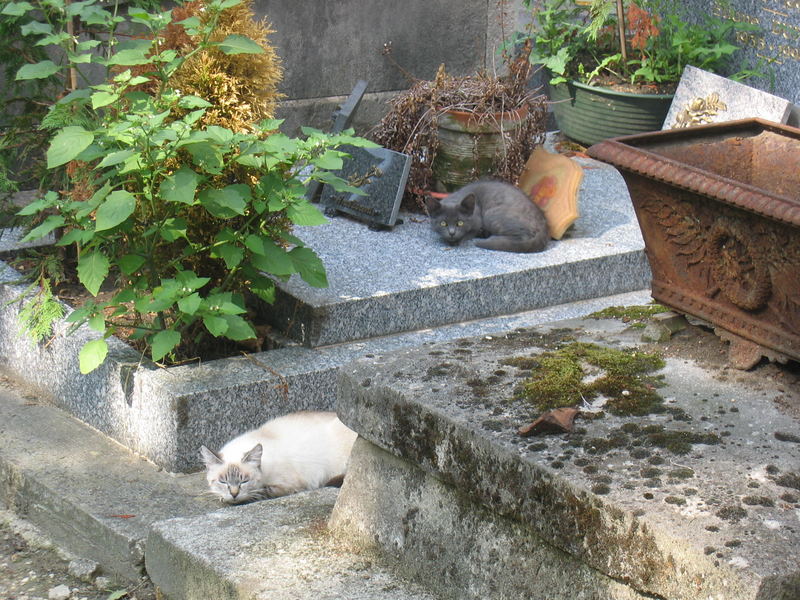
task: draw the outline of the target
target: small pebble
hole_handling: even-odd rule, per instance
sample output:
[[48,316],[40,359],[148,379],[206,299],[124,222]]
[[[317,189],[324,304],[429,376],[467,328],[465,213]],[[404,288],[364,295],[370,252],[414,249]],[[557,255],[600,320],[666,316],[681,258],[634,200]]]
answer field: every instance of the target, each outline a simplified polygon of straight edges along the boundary
[[69,587],[62,584],[50,589],[48,593],[48,600],[68,600],[71,595],[71,591]]

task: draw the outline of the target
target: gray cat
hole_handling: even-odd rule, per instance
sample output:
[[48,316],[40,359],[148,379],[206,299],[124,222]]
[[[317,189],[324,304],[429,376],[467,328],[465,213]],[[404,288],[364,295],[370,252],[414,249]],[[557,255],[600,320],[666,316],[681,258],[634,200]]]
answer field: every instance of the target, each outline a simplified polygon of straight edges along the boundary
[[463,240],[475,237],[484,238],[475,242],[480,247],[495,250],[524,253],[543,251],[549,239],[546,219],[541,209],[520,190],[512,185],[498,181],[478,181],[464,187],[441,200],[429,199],[426,203],[431,219],[433,229],[450,245],[456,245]]

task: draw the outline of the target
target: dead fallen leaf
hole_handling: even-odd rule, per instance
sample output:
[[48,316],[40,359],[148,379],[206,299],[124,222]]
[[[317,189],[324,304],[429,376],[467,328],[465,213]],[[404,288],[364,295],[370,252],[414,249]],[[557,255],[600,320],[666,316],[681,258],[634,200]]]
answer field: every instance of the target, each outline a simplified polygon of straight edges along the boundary
[[108,515],[109,518],[115,518],[128,519],[133,518],[137,515],[129,514],[116,514],[112,515]]
[[519,428],[518,433],[525,437],[538,434],[557,433],[572,432],[575,417],[580,413],[579,409],[571,407],[562,407],[554,409],[543,414],[530,424]]

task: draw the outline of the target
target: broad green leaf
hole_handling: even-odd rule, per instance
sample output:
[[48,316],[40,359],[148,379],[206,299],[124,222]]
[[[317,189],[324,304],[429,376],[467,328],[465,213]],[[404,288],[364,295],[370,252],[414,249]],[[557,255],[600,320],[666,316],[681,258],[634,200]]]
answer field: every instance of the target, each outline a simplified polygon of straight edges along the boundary
[[163,330],[154,335],[151,341],[151,352],[153,361],[159,361],[176,347],[181,342],[181,336],[179,332],[172,330]]
[[132,149],[126,149],[107,154],[97,166],[99,168],[115,165],[125,161],[136,153],[136,151]]
[[32,21],[25,24],[20,27],[20,33],[25,36],[33,34],[36,35],[45,35],[54,33],[51,25],[47,23],[36,21]]
[[85,130],[82,126],[69,126],[61,130],[53,139],[47,151],[47,167],[51,169],[63,165],[77,157],[80,153],[90,145],[94,139],[94,133]]
[[190,153],[195,164],[203,170],[211,174],[219,174],[223,166],[223,156],[218,147],[206,141],[201,141],[185,145],[186,150]]
[[243,184],[233,184],[221,189],[207,189],[202,191],[198,196],[201,203],[213,216],[220,218],[231,218],[237,215],[244,215],[245,211],[250,195],[250,188]]
[[256,337],[255,331],[249,323],[243,318],[237,315],[226,314],[221,317],[226,320],[228,325],[224,335],[228,338],[237,341],[248,339],[252,339]]
[[152,40],[140,39],[125,41],[119,45],[115,54],[105,62],[109,66],[115,65],[126,66],[134,66],[151,62],[147,55],[152,45]]
[[0,12],[0,14],[4,15],[13,16],[21,16],[25,15],[27,11],[34,10],[34,6],[27,2],[8,2],[3,8]]
[[328,222],[324,215],[314,205],[307,201],[302,201],[292,204],[287,207],[287,215],[290,220],[297,225],[306,226],[322,225]]
[[180,284],[181,292],[193,292],[207,284],[211,279],[207,277],[198,277],[193,271],[185,270],[177,273],[175,280]]
[[242,35],[230,34],[222,41],[216,44],[222,52],[228,55],[243,54],[263,54],[264,50],[261,46],[251,39]]
[[134,290],[128,287],[123,289],[114,296],[112,303],[118,304],[135,301],[136,295]]
[[250,274],[251,283],[250,286],[250,291],[267,303],[273,303],[275,299],[275,285],[272,279],[262,276]]
[[125,275],[130,275],[137,271],[144,263],[146,259],[142,256],[133,254],[126,254],[119,258],[117,262],[120,269]]
[[105,320],[103,314],[98,314],[91,317],[88,321],[88,326],[92,329],[102,334],[105,332]]
[[94,236],[94,232],[90,230],[86,230],[75,228],[70,230],[59,238],[55,245],[58,246],[67,246],[76,243],[85,244],[91,240]]
[[186,95],[181,97],[178,103],[180,107],[187,109],[207,108],[213,105],[212,104],[200,97],[193,95]]
[[194,315],[200,307],[202,300],[198,293],[192,293],[192,294],[179,300],[177,304],[181,311],[189,315]]
[[118,190],[111,193],[101,205],[97,208],[95,231],[101,231],[110,229],[123,222],[135,211],[136,205],[136,199],[132,194],[124,190]]
[[59,71],[61,68],[50,60],[44,60],[39,62],[22,66],[17,72],[15,79],[18,81],[22,80],[43,79],[51,76]]
[[64,225],[65,221],[64,217],[60,215],[49,215],[41,224],[34,228],[19,241],[26,242],[40,239],[50,233],[55,229]]
[[196,189],[201,177],[185,165],[164,179],[161,184],[159,190],[162,199],[171,202],[177,202],[192,205],[195,201],[195,195]]
[[228,269],[232,269],[240,264],[244,256],[244,251],[241,247],[230,244],[224,244],[215,248],[215,254],[223,259]]
[[119,99],[119,94],[105,91],[99,91],[92,94],[91,98],[92,108],[95,109],[110,105],[118,101]]
[[209,332],[216,337],[217,337],[226,333],[228,326],[228,321],[224,318],[220,316],[210,315],[205,315],[203,318],[203,323]]
[[99,251],[95,251],[82,255],[78,262],[77,271],[79,280],[92,295],[96,296],[109,271],[109,259]]
[[233,132],[229,129],[219,126],[211,125],[206,128],[205,133],[205,138],[222,145],[229,144],[233,137]]
[[343,160],[341,156],[341,153],[333,150],[326,150],[321,156],[314,158],[311,162],[319,168],[329,170],[338,170],[342,168],[343,164]]
[[173,242],[180,238],[188,239],[187,234],[187,228],[188,226],[186,220],[182,218],[169,218],[159,230],[159,234],[161,238],[168,242]]
[[260,271],[280,276],[289,275],[298,271],[297,270],[287,251],[280,247],[270,240],[266,239],[261,239],[261,248],[262,252],[258,255],[251,257],[250,262]]
[[44,37],[37,41],[35,45],[36,46],[59,45],[65,41],[71,39],[72,35],[71,37],[68,32],[59,32]]
[[20,216],[27,216],[35,214],[46,208],[52,206],[58,197],[56,193],[51,191],[47,193],[44,197],[31,202],[18,211],[16,214]]
[[298,247],[291,250],[288,255],[291,259],[293,264],[303,280],[313,287],[327,287],[328,283],[324,267],[318,256],[308,248]]
[[108,346],[105,340],[100,339],[88,342],[82,347],[79,353],[79,369],[82,374],[87,374],[95,369],[103,363],[108,353]]

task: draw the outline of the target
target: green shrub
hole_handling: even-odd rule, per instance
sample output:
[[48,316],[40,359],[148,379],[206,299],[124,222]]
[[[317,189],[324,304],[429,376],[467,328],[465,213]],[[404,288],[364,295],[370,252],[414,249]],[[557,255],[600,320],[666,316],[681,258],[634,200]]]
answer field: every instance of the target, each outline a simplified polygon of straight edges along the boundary
[[[286,278],[296,273],[312,286],[327,286],[324,267],[315,253],[290,233],[292,225],[318,225],[326,220],[305,197],[305,178],[327,182],[340,191],[358,192],[330,172],[341,167],[344,153],[336,149],[342,144],[375,145],[350,134],[328,135],[306,128],[304,139],[291,138],[276,131],[281,122],[271,119],[241,125],[240,112],[221,110],[222,97],[208,99],[175,86],[175,80],[187,81],[187,67],[200,56],[212,57],[219,66],[226,57],[260,57],[273,51],[228,27],[224,36],[218,35],[219,24],[237,21],[226,17],[227,11],[240,11],[241,0],[203,0],[203,18],[190,16],[173,25],[171,11],[153,12],[133,8],[125,20],[112,5],[107,9],[96,0],[83,0],[67,4],[62,0],[8,2],[2,12],[30,16],[27,33],[63,47],[63,63],[47,59],[21,67],[16,76],[20,80],[38,79],[71,68],[81,72],[86,65],[101,65],[107,72],[107,81],[73,91],[53,105],[49,116],[60,124],[46,152],[48,168],[67,167],[72,183],[64,193],[51,191],[18,213],[37,220],[25,239],[34,240],[56,230],[60,235],[56,245],[66,247],[76,262],[78,279],[94,298],[66,317],[77,327],[86,323],[102,337],[86,344],[80,352],[80,370],[86,374],[104,362],[108,349],[105,339],[124,326],[156,362],[188,358],[209,335],[238,341],[256,337],[247,311],[251,298],[274,301],[274,278]],[[67,35],[66,21],[73,17],[83,28],[105,33],[85,39]],[[191,43],[170,47],[165,36],[180,26]],[[124,25],[142,28],[147,35],[119,38],[115,33]],[[97,299],[100,289],[109,289],[109,299]]]

